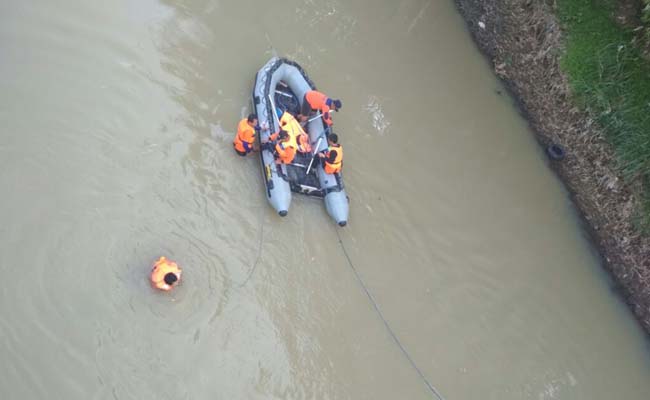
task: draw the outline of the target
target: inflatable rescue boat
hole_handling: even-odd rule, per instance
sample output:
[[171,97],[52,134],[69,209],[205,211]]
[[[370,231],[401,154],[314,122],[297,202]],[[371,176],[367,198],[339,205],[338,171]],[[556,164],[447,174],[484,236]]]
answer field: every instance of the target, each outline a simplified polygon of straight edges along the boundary
[[309,119],[305,127],[312,149],[310,153],[297,153],[291,164],[276,164],[271,146],[261,145],[269,141],[269,135],[279,131],[280,116],[287,112],[294,116],[299,113],[305,92],[317,89],[304,71],[297,63],[284,58],[273,57],[257,72],[252,97],[253,106],[256,112],[260,126],[264,127],[257,136],[260,146],[260,157],[267,198],[271,206],[283,217],[288,214],[292,196],[292,192],[323,199],[328,213],[340,227],[348,223],[349,205],[341,174],[327,174],[318,160],[318,153],[327,149],[327,140],[330,130],[318,116]]

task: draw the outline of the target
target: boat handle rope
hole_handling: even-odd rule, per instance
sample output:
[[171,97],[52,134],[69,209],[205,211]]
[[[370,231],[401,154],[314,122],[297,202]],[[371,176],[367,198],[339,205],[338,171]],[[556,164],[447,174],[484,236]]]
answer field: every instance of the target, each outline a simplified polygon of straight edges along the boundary
[[[354,276],[366,295],[376,313],[382,322],[385,328],[405,358],[418,375],[432,395],[439,400],[446,400],[439,391],[432,385],[407,351],[391,327],[368,288],[352,261],[339,233],[338,229],[335,229],[339,244],[341,248],[349,266],[352,271]],[[260,234],[256,258],[253,265],[246,278],[238,287],[243,288],[252,277],[260,261],[263,247],[264,233],[264,207],[262,207],[260,218]]]
[[338,229],[335,229],[336,234],[344,255],[357,281],[362,288],[383,324],[395,343],[409,363],[416,372],[432,394],[436,398],[439,400],[445,400],[438,390],[432,385],[412,358],[396,335],[381,311],[377,303],[363,280],[351,260],[340,235]]

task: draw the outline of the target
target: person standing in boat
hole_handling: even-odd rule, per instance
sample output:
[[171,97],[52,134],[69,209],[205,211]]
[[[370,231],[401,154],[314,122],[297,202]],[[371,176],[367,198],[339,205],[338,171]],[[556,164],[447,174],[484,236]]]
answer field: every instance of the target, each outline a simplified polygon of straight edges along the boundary
[[258,125],[258,120],[255,114],[251,114],[246,118],[242,119],[238,124],[237,133],[233,142],[234,149],[237,154],[241,156],[245,156],[252,151],[255,151],[254,141],[255,143],[255,135],[260,132],[260,127]]
[[324,122],[330,127],[333,123],[331,112],[333,110],[338,112],[342,105],[341,100],[328,98],[328,96],[315,90],[311,90],[307,92],[304,95],[299,118],[303,121],[315,112],[319,111]]
[[325,151],[318,154],[322,161],[324,170],[327,174],[335,174],[340,173],[342,168],[343,154],[343,150],[342,146],[338,142],[338,136],[334,133],[329,134],[327,139],[328,143],[328,147]]

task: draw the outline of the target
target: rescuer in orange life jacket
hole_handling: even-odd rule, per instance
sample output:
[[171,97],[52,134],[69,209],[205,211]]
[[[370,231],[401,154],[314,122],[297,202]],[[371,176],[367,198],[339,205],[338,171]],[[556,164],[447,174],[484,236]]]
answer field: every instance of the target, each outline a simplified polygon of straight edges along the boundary
[[[291,139],[287,131],[281,129],[280,131],[269,136],[269,141],[263,144],[264,148],[272,150],[277,164],[290,164],[294,159],[296,152],[296,144]],[[276,142],[274,146],[272,142]]]
[[164,256],[159,258],[159,260],[155,262],[151,272],[150,279],[151,283],[154,288],[166,291],[170,290],[180,282],[182,271],[176,263],[168,260]]
[[320,92],[314,90],[310,90],[304,95],[299,118],[302,122],[315,111],[320,111],[324,122],[330,127],[333,123],[331,114],[331,110],[338,111],[342,106],[341,100],[328,98],[328,96]]
[[338,136],[334,133],[328,134],[328,149],[318,154],[322,161],[324,170],[327,174],[332,174],[339,173],[342,168],[343,154],[343,150],[342,146],[338,142]]
[[255,114],[251,114],[246,118],[242,119],[238,124],[237,133],[233,142],[234,148],[236,153],[241,156],[245,156],[249,153],[254,150],[255,135],[259,132],[260,128],[258,125],[258,120]]

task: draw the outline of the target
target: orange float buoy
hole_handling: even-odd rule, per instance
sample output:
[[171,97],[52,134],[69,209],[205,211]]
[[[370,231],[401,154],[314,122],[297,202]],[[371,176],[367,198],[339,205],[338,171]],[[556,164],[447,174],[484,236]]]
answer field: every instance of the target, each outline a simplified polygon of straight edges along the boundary
[[180,282],[182,271],[175,262],[168,260],[163,256],[154,263],[150,277],[151,283],[153,287],[161,290],[168,291],[170,290]]

